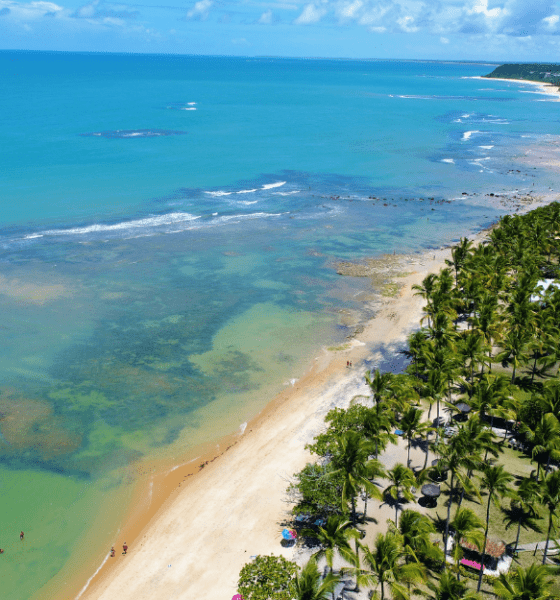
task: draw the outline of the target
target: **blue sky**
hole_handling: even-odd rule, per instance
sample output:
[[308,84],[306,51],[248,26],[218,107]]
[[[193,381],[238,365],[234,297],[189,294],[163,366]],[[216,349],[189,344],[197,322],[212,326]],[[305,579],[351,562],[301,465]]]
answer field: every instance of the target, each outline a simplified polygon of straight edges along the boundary
[[309,2],[282,0],[201,0],[197,1],[165,0],[145,0],[122,2],[95,0],[85,3],[79,0],[35,1],[0,0],[0,49],[14,49],[166,53],[218,55],[373,58],[392,58],[512,61],[560,61],[560,4],[555,0],[316,0]]

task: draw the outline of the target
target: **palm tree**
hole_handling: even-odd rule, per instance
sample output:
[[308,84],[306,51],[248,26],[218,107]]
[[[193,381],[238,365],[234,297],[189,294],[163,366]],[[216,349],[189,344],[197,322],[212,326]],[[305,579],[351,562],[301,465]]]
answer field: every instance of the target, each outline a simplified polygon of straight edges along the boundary
[[360,490],[364,490],[370,495],[378,499],[382,498],[381,492],[370,480],[383,474],[384,470],[378,460],[368,458],[373,452],[372,444],[356,431],[347,431],[336,437],[332,450],[332,460],[333,470],[327,476],[341,475],[343,479],[342,495],[341,499],[343,506],[350,500],[352,508],[352,523],[356,525],[356,498]]
[[378,534],[373,551],[365,545],[361,545],[363,555],[362,560],[365,565],[364,569],[355,569],[358,586],[363,585],[376,587],[380,586],[380,599],[385,600],[385,586],[389,587],[392,597],[407,600],[410,596],[406,584],[424,580],[426,575],[424,566],[416,562],[408,563],[401,562],[405,554],[402,544],[401,535],[389,530],[386,534]]
[[468,367],[470,385],[469,390],[469,397],[472,396],[472,389],[474,378],[474,373],[477,366],[484,363],[486,349],[483,335],[476,330],[473,330],[464,334],[459,345],[459,351],[465,363],[465,371]]
[[494,584],[494,591],[499,600],[545,600],[554,597],[550,589],[554,583],[554,579],[549,578],[549,569],[542,565],[531,564],[528,568],[517,567],[513,573],[508,575],[501,574]]
[[486,523],[484,537],[484,543],[482,551],[481,567],[478,580],[477,589],[478,593],[480,590],[482,580],[483,568],[486,555],[486,545],[488,537],[489,524],[490,520],[490,506],[492,502],[497,503],[499,499],[509,493],[509,487],[514,477],[504,470],[504,465],[489,466],[484,469],[481,481],[481,488],[487,490],[488,496],[486,511]]
[[488,413],[490,413],[490,427],[493,427],[493,412],[496,407],[504,404],[511,395],[511,389],[508,381],[506,377],[502,375],[494,376],[486,373],[482,375],[481,380],[474,386],[474,394],[470,401],[479,412],[481,419]]
[[322,547],[311,556],[317,562],[324,556],[332,574],[333,571],[333,562],[336,552],[347,562],[355,564],[355,554],[350,546],[349,539],[359,537],[358,532],[350,527],[351,523],[342,516],[333,515],[328,517],[327,521],[324,527],[319,527],[317,531],[310,529],[303,529],[302,535],[315,538]]
[[516,554],[519,541],[521,528],[529,529],[540,531],[536,520],[538,517],[535,507],[538,501],[539,489],[538,483],[530,477],[523,478],[515,494],[511,499],[509,509],[502,509],[506,516],[506,529],[513,525],[517,525],[517,530],[515,543],[513,551]]
[[410,509],[405,509],[401,513],[397,532],[401,534],[403,549],[405,553],[405,562],[410,562],[411,558],[415,560],[423,562],[427,559],[444,559],[439,547],[431,542],[430,535],[436,532],[435,526],[432,520],[428,517]]
[[549,542],[553,523],[553,517],[557,515],[560,508],[560,470],[556,470],[547,475],[543,480],[541,484],[539,498],[541,503],[548,509],[549,517],[549,521],[547,533],[547,537],[543,557],[542,564],[545,565],[547,555]]
[[466,584],[453,577],[449,571],[443,571],[441,574],[437,585],[431,582],[426,583],[434,595],[428,597],[434,600],[478,600],[480,596],[467,588]]
[[412,440],[415,435],[431,430],[429,423],[422,421],[423,411],[415,407],[410,407],[403,415],[399,424],[399,428],[403,431],[404,435],[408,442],[407,449],[407,465],[410,466],[410,452]]
[[401,503],[401,497],[410,502],[415,498],[410,489],[415,486],[416,479],[412,470],[398,462],[393,468],[387,471],[386,476],[390,481],[390,485],[384,490],[383,494],[392,497],[395,502],[395,525],[398,525],[398,510]]
[[452,256],[452,260],[446,259],[446,264],[454,267],[455,273],[455,283],[457,286],[459,272],[461,271],[472,251],[472,242],[466,238],[461,238],[459,243],[453,247],[451,252]]
[[375,409],[368,409],[361,423],[363,433],[375,446],[375,458],[377,459],[380,451],[384,450],[389,442],[396,444],[398,437],[393,432],[395,421],[392,411],[384,410],[378,411]]
[[530,339],[530,334],[524,329],[514,330],[512,329],[502,338],[501,343],[503,350],[495,358],[500,361],[505,365],[511,364],[513,366],[511,380],[512,385],[515,381],[516,369],[529,358],[525,351],[527,345]]
[[449,490],[449,496],[447,508],[444,537],[444,552],[447,548],[452,504],[455,493],[455,483],[458,482],[462,489],[472,491],[478,495],[478,492],[467,476],[467,470],[473,467],[472,457],[469,451],[471,448],[470,444],[473,440],[466,440],[465,435],[456,435],[451,438],[447,444],[439,445],[440,459],[441,466],[450,471]]
[[[420,295],[426,302],[426,306],[424,310],[429,313],[433,296],[437,288],[437,275],[434,273],[429,273],[423,280],[421,285],[416,284],[412,286],[412,289],[416,291],[414,295]],[[429,323],[429,315],[428,317],[428,325]]]
[[340,580],[340,576],[330,573],[323,579],[315,561],[310,559],[299,574],[297,573],[291,585],[291,597],[295,600],[328,600],[329,596],[333,591],[336,584]]
[[470,543],[474,543],[481,549],[484,537],[482,531],[484,528],[484,523],[471,509],[463,508],[458,510],[453,520],[449,525],[454,532],[454,539],[453,556],[455,563],[456,573],[458,582],[460,579],[460,571],[459,567],[461,558],[463,557],[463,553],[461,543],[463,539]]
[[[560,423],[556,417],[551,413],[543,414],[534,431],[527,427],[524,428],[527,439],[533,443],[532,456],[533,459],[540,454],[544,454],[548,457],[545,471],[546,475],[549,470],[551,458],[556,459],[560,458]],[[541,461],[539,459],[537,469],[537,481],[539,481]]]

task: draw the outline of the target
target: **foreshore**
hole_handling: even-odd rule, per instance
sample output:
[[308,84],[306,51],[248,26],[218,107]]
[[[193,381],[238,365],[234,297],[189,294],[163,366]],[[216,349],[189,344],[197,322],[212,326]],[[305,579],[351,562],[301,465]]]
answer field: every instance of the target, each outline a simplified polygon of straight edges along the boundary
[[501,82],[528,84],[533,85],[541,89],[542,93],[556,97],[556,101],[560,101],[560,90],[558,86],[549,83],[520,79],[515,79],[488,77],[475,77],[478,79],[488,81],[503,81]]
[[[172,468],[167,466],[140,488],[128,519],[115,540],[116,557],[105,557],[93,577],[93,570],[66,590],[75,589],[74,598],[104,600],[116,598],[142,600],[205,598],[209,600],[233,597],[240,569],[257,554],[281,554],[290,559],[296,558],[296,549],[282,546],[280,530],[291,521],[291,504],[285,491],[293,475],[312,459],[305,447],[324,426],[324,415],[335,406],[346,407],[357,394],[370,395],[363,376],[366,369],[382,355],[387,356],[404,347],[407,335],[418,327],[422,316],[423,301],[411,288],[431,272],[438,272],[450,256],[450,247],[398,259],[402,277],[398,278],[399,290],[395,297],[385,298],[377,314],[345,348],[325,350],[313,359],[305,375],[275,398],[259,415],[249,422],[244,432],[233,435],[193,462]],[[398,461],[406,462],[404,446],[398,446]],[[525,213],[536,205],[522,205],[517,210]],[[478,244],[487,234],[483,232],[471,239]],[[130,550],[122,556],[122,544],[126,541]],[[379,518],[379,527],[385,527],[385,521]]]
[[[312,459],[305,447],[324,426],[324,415],[335,406],[347,406],[354,396],[369,393],[364,381],[365,361],[376,360],[376,352],[390,353],[403,347],[408,334],[417,327],[421,319],[423,302],[411,289],[429,273],[439,271],[450,256],[450,248],[410,256],[401,262],[406,275],[399,278],[400,289],[397,297],[386,299],[375,318],[370,321],[362,333],[343,350],[327,351],[316,357],[305,376],[273,400],[264,411],[249,423],[245,431],[221,445],[222,453],[199,470],[200,459],[190,466],[195,475],[189,476],[189,466],[177,469],[164,478],[167,491],[174,490],[159,509],[148,511],[125,527],[115,542],[116,558],[108,558],[80,595],[85,600],[119,598],[149,599],[202,598],[211,599],[229,598],[235,594],[239,571],[252,555],[278,553],[292,559],[295,549],[281,546],[281,530],[290,520],[291,505],[288,501],[286,489],[293,475]],[[123,557],[121,546],[125,540],[130,552]]]

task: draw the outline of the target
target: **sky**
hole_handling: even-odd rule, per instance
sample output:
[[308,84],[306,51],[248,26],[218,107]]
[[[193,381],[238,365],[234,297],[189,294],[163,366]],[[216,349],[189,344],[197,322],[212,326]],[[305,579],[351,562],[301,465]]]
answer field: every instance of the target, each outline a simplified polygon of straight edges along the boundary
[[154,53],[210,55],[363,58],[436,59],[509,62],[526,61],[556,62],[560,60],[560,0],[316,0],[312,1],[268,0],[148,0],[117,2],[106,0],[78,0],[36,1],[0,0],[0,49]]

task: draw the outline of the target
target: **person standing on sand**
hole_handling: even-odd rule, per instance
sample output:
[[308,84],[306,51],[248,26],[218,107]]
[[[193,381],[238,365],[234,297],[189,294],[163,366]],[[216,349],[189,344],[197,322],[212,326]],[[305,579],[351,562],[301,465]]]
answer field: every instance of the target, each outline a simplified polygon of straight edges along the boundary
[[110,558],[111,557],[115,557],[115,550],[113,545],[111,548]]
[[128,550],[128,546],[127,546],[126,542],[124,542],[123,547],[123,554],[125,554],[126,555]]
[[20,540],[23,541],[24,539],[24,533],[22,530],[20,533]]

